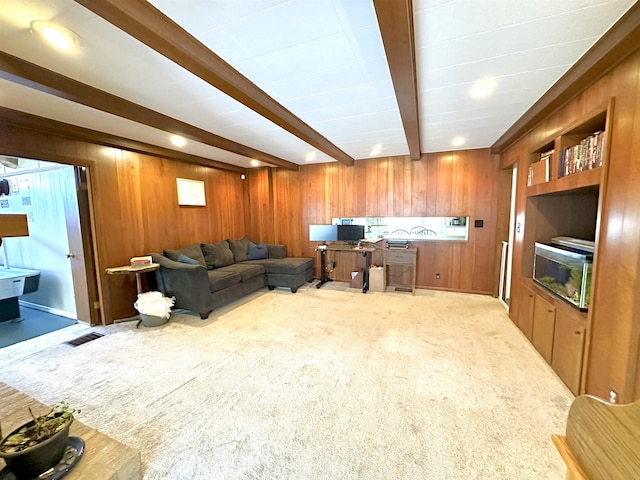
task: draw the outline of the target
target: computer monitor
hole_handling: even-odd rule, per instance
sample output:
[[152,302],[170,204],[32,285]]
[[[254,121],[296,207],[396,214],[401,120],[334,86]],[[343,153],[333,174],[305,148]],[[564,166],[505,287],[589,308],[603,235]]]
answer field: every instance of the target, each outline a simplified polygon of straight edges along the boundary
[[337,225],[309,225],[309,241],[316,241],[321,242],[334,241],[338,240]]
[[352,243],[358,242],[364,238],[364,225],[337,225],[337,241],[346,241]]

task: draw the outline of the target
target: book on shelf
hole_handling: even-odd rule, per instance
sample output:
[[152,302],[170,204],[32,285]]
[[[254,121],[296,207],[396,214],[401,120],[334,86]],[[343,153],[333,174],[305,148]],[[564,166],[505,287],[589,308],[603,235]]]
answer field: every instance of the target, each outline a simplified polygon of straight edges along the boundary
[[592,134],[587,136],[576,145],[565,148],[562,151],[558,167],[558,178],[602,166],[602,158],[604,149],[605,135],[605,131],[597,131]]
[[540,154],[540,159],[537,161],[531,164],[529,168],[528,183],[529,186],[547,182],[550,180],[549,172],[549,168],[554,150],[549,151]]
[[150,256],[142,256],[138,257],[132,257],[130,260],[130,266],[133,267],[138,267],[147,266],[152,264],[152,257]]

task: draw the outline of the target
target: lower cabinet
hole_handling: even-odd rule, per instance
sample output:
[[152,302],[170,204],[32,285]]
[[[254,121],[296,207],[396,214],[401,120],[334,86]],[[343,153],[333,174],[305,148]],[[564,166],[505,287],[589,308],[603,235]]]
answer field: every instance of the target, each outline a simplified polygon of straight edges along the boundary
[[576,310],[561,299],[557,299],[530,281],[522,283],[522,291],[517,324],[543,358],[548,362],[559,377],[575,395],[579,396],[586,334],[586,314]]
[[520,309],[518,317],[518,325],[520,329],[529,340],[532,341],[535,294],[534,291],[523,284],[523,292],[520,303]]
[[583,360],[583,356],[585,341],[585,329],[582,320],[566,313],[558,311],[556,315],[553,352],[551,364],[552,368],[575,395],[579,394]]
[[550,364],[552,363],[552,357],[554,341],[554,335],[556,316],[556,307],[539,295],[535,296],[534,308],[532,342],[535,347],[545,360]]

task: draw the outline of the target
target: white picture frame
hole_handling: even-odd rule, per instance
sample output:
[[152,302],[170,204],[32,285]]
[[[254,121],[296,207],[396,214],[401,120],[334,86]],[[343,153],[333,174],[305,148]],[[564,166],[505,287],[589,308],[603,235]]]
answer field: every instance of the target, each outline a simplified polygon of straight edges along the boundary
[[205,190],[203,181],[191,180],[189,179],[177,178],[177,190],[178,204],[182,206],[206,206]]

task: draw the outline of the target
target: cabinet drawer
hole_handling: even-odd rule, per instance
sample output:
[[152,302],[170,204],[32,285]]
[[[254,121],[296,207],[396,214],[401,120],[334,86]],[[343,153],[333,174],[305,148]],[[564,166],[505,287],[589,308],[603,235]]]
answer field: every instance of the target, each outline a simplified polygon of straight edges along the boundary
[[414,260],[415,252],[407,250],[386,250],[384,259],[386,263],[391,264],[402,264],[413,265]]

